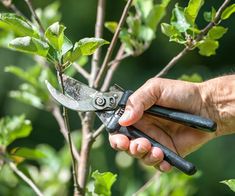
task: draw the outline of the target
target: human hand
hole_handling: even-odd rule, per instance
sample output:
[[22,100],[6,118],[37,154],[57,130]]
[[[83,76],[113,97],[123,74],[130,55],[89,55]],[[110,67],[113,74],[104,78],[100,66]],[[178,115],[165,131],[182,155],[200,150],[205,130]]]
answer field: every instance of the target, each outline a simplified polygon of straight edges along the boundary
[[[214,115],[214,110],[215,110],[207,100],[208,90],[205,85],[174,80],[155,78],[148,81],[132,95],[130,97],[126,106],[125,112],[119,122],[123,126],[133,125],[157,141],[166,146],[181,156],[185,156],[213,138],[218,134],[208,133],[204,132],[169,121],[165,120],[145,114],[143,116],[143,112],[155,104],[176,109],[210,118],[213,120],[217,120]],[[130,141],[125,135],[119,134],[114,134],[109,137],[111,146],[115,149],[125,151],[134,157],[141,159],[145,164],[154,166],[163,171],[167,171],[171,168],[170,164],[163,160],[164,156],[162,151],[156,147],[152,147],[149,141],[144,138],[135,139]],[[215,83],[213,80],[211,83]]]

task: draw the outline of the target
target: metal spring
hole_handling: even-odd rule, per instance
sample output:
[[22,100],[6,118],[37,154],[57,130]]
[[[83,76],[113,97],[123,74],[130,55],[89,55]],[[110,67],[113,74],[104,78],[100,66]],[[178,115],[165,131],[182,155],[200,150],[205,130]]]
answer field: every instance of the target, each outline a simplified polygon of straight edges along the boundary
[[117,115],[121,117],[123,114],[125,110],[126,109],[122,107],[117,111]]

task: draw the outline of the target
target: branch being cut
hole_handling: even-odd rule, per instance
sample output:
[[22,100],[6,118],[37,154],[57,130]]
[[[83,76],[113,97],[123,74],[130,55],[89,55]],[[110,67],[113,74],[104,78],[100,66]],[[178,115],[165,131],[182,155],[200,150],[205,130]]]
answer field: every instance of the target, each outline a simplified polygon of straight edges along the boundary
[[[201,41],[205,35],[209,32],[209,30],[218,24],[221,18],[221,16],[223,12],[226,8],[230,2],[232,0],[225,0],[223,4],[220,7],[216,13],[214,20],[207,25],[197,36],[195,40],[197,41],[195,42]],[[183,49],[183,50],[170,61],[156,76],[157,77],[161,77],[167,74],[170,69],[181,59],[192,49],[187,46]]]
[[132,4],[133,0],[128,0],[126,5],[123,11],[121,18],[119,22],[116,30],[113,37],[110,45],[107,52],[102,65],[100,70],[95,81],[94,86],[97,88],[101,79],[106,71],[107,67],[113,52],[114,48],[116,45],[121,29],[126,19],[128,12],[128,11]]
[[[57,105],[55,105],[52,110],[52,113],[58,124],[60,128],[60,131],[66,140],[68,142],[69,142],[68,139],[68,137],[66,127],[64,123],[64,121],[59,108]],[[74,156],[77,161],[78,163],[80,158],[80,157],[78,152],[75,146],[73,141],[71,139],[72,148]]]

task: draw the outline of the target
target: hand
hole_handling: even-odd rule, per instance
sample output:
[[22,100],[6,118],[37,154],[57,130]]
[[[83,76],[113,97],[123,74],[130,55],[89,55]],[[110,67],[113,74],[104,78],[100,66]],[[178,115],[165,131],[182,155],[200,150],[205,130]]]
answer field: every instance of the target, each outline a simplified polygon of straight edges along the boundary
[[[219,135],[225,134],[228,130],[222,114],[220,113],[221,108],[218,107],[218,103],[228,102],[228,100],[224,99],[220,96],[222,87],[226,90],[223,82],[227,83],[228,77],[224,77],[223,79],[215,79],[200,84],[174,80],[155,78],[149,80],[130,97],[126,106],[125,112],[119,122],[123,126],[133,125],[154,139],[177,153],[181,156],[184,156],[192,152],[205,143]],[[152,147],[149,141],[144,138],[135,139],[130,141],[125,135],[119,134],[115,134],[109,136],[110,143],[113,148],[117,150],[127,151],[132,156],[141,159],[145,164],[154,166],[163,171],[169,171],[171,167],[170,164],[163,160],[164,154],[158,147]],[[155,104],[176,109],[210,118],[218,123],[218,130],[214,133],[207,133],[169,121],[158,118],[145,114],[143,115],[144,111]],[[212,93],[214,93],[215,99],[213,98]],[[227,116],[227,120],[232,118]],[[216,96],[216,90],[218,96]]]

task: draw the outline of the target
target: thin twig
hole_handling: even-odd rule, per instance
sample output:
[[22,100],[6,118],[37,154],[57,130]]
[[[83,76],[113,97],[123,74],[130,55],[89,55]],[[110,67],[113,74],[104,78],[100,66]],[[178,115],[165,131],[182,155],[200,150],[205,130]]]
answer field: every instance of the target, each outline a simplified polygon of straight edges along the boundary
[[161,174],[161,172],[159,171],[157,171],[152,178],[145,183],[138,191],[131,195],[133,196],[137,196],[141,193],[145,191],[153,182],[157,180],[157,178],[159,178]]
[[[221,16],[223,12],[229,4],[230,0],[225,0],[223,4],[220,7],[216,13],[215,17],[213,21],[209,23],[208,24],[197,36],[195,40],[197,42],[201,41],[205,35],[209,32],[209,30],[218,24],[221,18]],[[192,49],[187,46],[179,53],[155,76],[157,77],[161,77],[167,74],[170,69],[182,58]]]
[[116,59],[110,62],[113,62],[109,68],[102,85],[101,90],[103,92],[107,91],[110,85],[110,83],[113,77],[113,75],[119,65],[121,61],[121,60],[125,59],[123,57],[127,58],[129,56],[124,54],[125,52],[125,46],[122,44],[119,49],[115,58]]
[[176,63],[187,54],[189,50],[188,47],[185,47],[184,49],[173,58],[171,60],[156,76],[157,77],[161,77],[167,74],[170,69],[174,66],[175,66]]
[[25,0],[26,3],[28,7],[29,8],[33,18],[34,18],[38,25],[42,34],[46,31],[45,30],[41,22],[36,13],[31,0]]
[[105,125],[103,124],[93,133],[92,138],[94,141],[105,129]]
[[16,7],[14,3],[13,4],[11,0],[1,0],[2,4],[7,8],[9,8],[13,11],[18,15],[24,16],[20,10]]
[[[68,139],[68,137],[66,127],[62,116],[59,108],[57,105],[55,105],[52,110],[52,114],[56,120],[60,128],[60,131],[66,140],[68,142],[69,142]],[[73,153],[75,158],[77,161],[78,163],[80,158],[80,157],[78,152],[73,141],[71,139]]]
[[[102,38],[103,34],[104,21],[105,15],[106,0],[98,0],[97,11],[96,21],[95,30],[95,37],[98,38]],[[89,85],[92,87],[95,80],[95,78],[97,74],[100,60],[101,52],[101,48],[99,48],[93,55],[92,59],[91,72],[91,76],[89,81]]]
[[24,173],[19,170],[14,163],[9,160],[6,160],[6,161],[9,166],[23,181],[27,183],[38,196],[43,196],[43,194],[31,179],[27,177]]
[[115,46],[116,46],[117,41],[122,27],[126,19],[128,12],[129,8],[130,8],[133,1],[134,0],[128,0],[122,14],[121,18],[119,22],[116,30],[113,37],[110,45],[107,52],[102,65],[100,70],[95,81],[94,86],[97,88],[101,79],[103,76],[106,70],[111,57]]
[[76,63],[74,63],[72,64],[75,69],[86,79],[89,80],[90,76],[90,74],[78,64]]
[[[63,117],[66,131],[68,139],[69,147],[72,159],[72,165],[74,185],[74,194],[77,195],[81,192],[81,189],[78,183],[77,165],[77,163],[75,157],[73,153],[72,146],[72,141],[70,129],[67,110],[63,105]],[[59,64],[58,69],[59,67],[58,74],[61,86],[62,92],[64,95],[65,93],[64,84],[63,80],[62,71],[60,70],[61,66]]]

